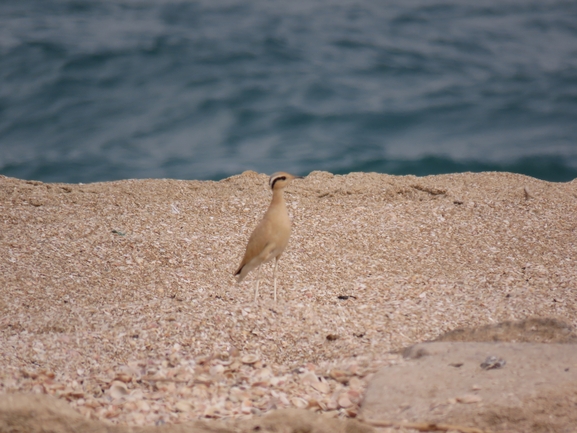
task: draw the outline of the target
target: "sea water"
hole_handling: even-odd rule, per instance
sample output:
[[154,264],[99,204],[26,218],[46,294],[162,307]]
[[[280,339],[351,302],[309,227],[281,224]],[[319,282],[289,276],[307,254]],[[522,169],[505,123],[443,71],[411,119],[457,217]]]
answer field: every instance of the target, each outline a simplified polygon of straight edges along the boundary
[[358,171],[421,175],[467,171],[511,171],[553,181],[566,181],[577,177],[577,2],[556,0],[478,0],[474,1],[441,0],[290,0],[1,0],[0,5],[0,174],[52,182],[87,182],[135,178],[220,179],[249,169],[269,173],[282,169],[302,176],[316,169],[344,173]]

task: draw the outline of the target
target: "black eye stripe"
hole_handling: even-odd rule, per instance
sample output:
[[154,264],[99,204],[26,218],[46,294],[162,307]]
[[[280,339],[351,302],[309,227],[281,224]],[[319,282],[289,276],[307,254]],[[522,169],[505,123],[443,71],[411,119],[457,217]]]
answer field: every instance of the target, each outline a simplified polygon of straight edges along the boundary
[[279,180],[286,180],[286,176],[280,176],[275,178],[274,178],[271,184],[271,188],[274,188],[275,183]]

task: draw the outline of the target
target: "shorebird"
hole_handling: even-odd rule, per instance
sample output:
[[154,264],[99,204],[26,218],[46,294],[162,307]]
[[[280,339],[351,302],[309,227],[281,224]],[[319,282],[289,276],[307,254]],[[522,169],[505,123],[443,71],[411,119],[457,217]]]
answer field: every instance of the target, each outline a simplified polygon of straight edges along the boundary
[[302,177],[283,172],[277,172],[270,176],[269,184],[273,194],[271,202],[265,214],[250,236],[243,259],[235,274],[239,284],[251,270],[258,268],[255,296],[255,302],[257,301],[260,278],[260,265],[275,259],[273,274],[274,288],[274,301],[277,301],[277,291],[276,272],[279,258],[287,246],[291,231],[291,225],[283,192],[284,188],[294,179],[302,179]]

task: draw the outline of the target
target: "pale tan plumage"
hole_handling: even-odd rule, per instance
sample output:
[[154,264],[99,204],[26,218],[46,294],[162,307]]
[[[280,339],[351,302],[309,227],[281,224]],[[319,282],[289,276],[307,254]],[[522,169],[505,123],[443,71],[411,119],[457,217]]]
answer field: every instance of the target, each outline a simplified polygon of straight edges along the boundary
[[277,301],[276,274],[278,260],[288,244],[291,231],[291,224],[285,202],[283,190],[293,179],[302,178],[283,172],[276,172],[268,180],[273,193],[271,202],[264,216],[250,236],[242,262],[235,273],[240,283],[252,269],[259,268],[255,292],[255,303],[257,299],[260,280],[260,265],[268,262],[274,258],[275,262],[273,273],[274,287],[274,300]]

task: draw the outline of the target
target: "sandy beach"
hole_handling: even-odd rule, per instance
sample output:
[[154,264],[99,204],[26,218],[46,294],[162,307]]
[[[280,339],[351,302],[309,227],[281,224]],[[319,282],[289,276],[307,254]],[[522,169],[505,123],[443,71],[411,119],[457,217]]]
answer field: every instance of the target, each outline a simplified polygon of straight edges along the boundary
[[510,173],[468,173],[423,177],[359,173],[339,176],[317,171],[290,185],[285,194],[293,225],[291,241],[278,266],[279,302],[272,301],[272,263],[263,267],[259,302],[252,302],[256,272],[238,286],[233,277],[250,234],[265,211],[271,196],[265,174],[247,172],[221,181],[135,180],[89,184],[51,184],[0,177],[0,393],[26,392],[55,395],[88,418],[129,425],[150,425],[202,419],[250,418],[281,407],[311,408],[335,417],[354,418],[367,382],[379,366],[404,362],[397,351],[418,342],[432,340],[454,329],[531,318],[556,318],[574,327],[577,323],[577,181],[556,184]]

